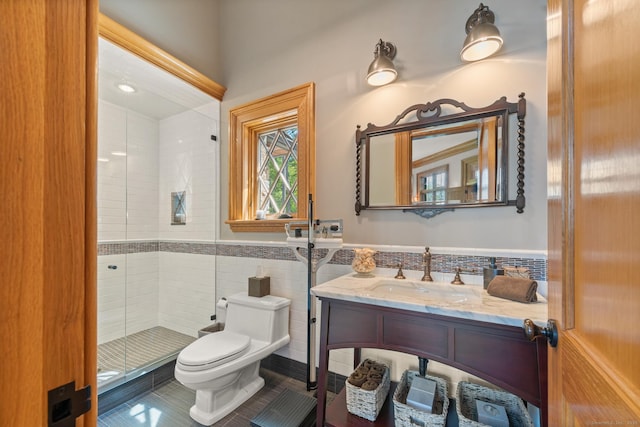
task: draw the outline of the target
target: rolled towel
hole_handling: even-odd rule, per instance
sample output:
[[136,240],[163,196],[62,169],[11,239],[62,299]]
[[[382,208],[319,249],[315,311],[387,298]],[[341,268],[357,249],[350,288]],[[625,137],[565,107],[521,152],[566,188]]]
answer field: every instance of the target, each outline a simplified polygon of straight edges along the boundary
[[359,372],[355,371],[349,376],[347,381],[351,384],[357,387],[361,387],[367,380],[367,375],[364,373]]
[[384,365],[377,363],[375,364],[370,366],[370,372],[373,372],[378,373],[381,375],[383,375],[385,371],[386,368],[385,365]]
[[369,372],[369,367],[365,366],[362,364],[356,368],[355,372],[357,372],[361,373],[365,375]]
[[365,359],[362,363],[362,365],[369,369],[373,366],[377,365],[379,364],[375,361],[370,359]]
[[374,382],[376,381],[368,380],[360,387],[364,390],[366,390],[371,391],[377,389],[379,385],[379,383]]
[[492,279],[488,286],[487,291],[490,295],[519,302],[528,303],[537,302],[537,297],[536,293],[537,289],[537,283],[535,280],[499,275]]
[[377,372],[371,371],[367,374],[367,380],[371,380],[377,382],[378,384],[382,382],[382,379],[383,375]]

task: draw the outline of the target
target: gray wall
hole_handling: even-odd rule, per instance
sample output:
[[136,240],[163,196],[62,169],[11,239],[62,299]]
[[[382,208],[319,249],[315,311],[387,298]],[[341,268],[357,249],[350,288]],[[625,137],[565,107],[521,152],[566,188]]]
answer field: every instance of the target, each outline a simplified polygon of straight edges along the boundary
[[[493,0],[489,3],[506,43],[498,56],[478,63],[464,64],[459,60],[459,52],[465,36],[464,25],[468,17],[479,4],[477,0],[321,0],[219,0],[217,7],[209,5],[205,11],[217,13],[220,74],[207,72],[200,64],[211,58],[211,49],[203,46],[192,62],[178,53],[203,45],[207,33],[195,30],[204,24],[200,15],[188,23],[194,31],[169,33],[164,18],[176,13],[174,4],[184,2],[103,0],[102,12],[119,11],[131,21],[130,28],[148,31],[148,38],[167,50],[170,42],[178,46],[176,55],[227,87],[221,110],[221,239],[283,241],[283,234],[232,233],[224,223],[227,216],[227,146],[228,110],[238,105],[311,81],[316,83],[317,186],[315,212],[319,218],[344,218],[346,243],[405,245],[425,245],[447,247],[546,250],[546,2],[542,0]],[[520,92],[525,92],[528,101],[526,123],[526,187],[527,205],[524,214],[517,215],[513,207],[462,209],[427,220],[412,214],[397,212],[365,211],[357,218],[354,213],[355,148],[354,133],[357,125],[390,123],[407,106],[443,98],[453,98],[475,107],[485,106],[502,96],[515,103]],[[395,60],[401,77],[388,87],[372,88],[365,84],[364,77],[378,38],[393,42],[399,49]],[[511,156],[511,173],[515,175],[515,156]],[[515,188],[512,184],[509,195],[515,198]]]

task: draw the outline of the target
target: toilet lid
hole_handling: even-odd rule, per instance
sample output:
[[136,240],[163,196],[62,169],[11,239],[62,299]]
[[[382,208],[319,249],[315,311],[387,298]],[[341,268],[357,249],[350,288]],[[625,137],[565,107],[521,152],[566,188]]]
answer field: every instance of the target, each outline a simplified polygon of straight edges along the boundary
[[228,331],[215,332],[198,339],[183,349],[180,353],[178,357],[177,363],[187,370],[198,370],[205,369],[225,363],[242,355],[248,350],[251,340],[248,336]]

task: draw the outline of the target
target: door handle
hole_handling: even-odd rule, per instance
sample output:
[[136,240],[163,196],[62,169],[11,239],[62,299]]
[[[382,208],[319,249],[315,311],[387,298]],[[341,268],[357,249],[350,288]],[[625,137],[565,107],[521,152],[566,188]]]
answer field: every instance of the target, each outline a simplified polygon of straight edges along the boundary
[[523,325],[524,334],[530,341],[534,341],[537,337],[542,336],[546,337],[551,347],[556,347],[558,340],[558,333],[556,321],[550,318],[547,322],[547,327],[540,327],[535,324],[531,319],[525,319]]

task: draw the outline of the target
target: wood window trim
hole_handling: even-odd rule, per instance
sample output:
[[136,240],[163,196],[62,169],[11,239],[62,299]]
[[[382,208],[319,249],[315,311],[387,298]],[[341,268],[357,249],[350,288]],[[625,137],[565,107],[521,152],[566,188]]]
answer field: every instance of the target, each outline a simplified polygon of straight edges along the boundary
[[[235,232],[284,232],[285,224],[292,221],[307,221],[307,194],[315,194],[315,83],[308,83],[231,109],[229,119],[229,207],[228,218],[225,222]],[[291,219],[255,220],[255,208],[257,193],[257,172],[256,167],[257,147],[251,144],[252,136],[260,129],[264,129],[266,119],[270,122],[282,122],[293,115],[297,115],[298,131],[298,215]]]

